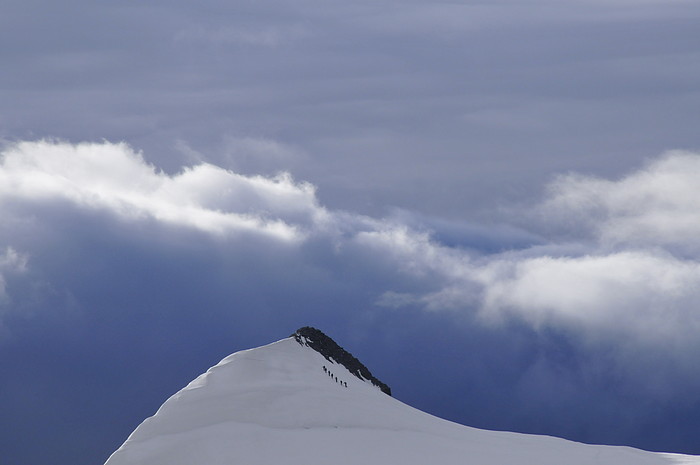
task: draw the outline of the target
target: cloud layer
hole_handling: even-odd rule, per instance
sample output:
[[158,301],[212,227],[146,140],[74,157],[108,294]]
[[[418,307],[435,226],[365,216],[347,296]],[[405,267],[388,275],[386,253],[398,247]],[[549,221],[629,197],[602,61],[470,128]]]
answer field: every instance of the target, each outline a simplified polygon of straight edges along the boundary
[[[288,171],[323,190],[325,205],[382,216],[389,205],[455,219],[533,193],[556,172],[572,169],[607,175],[618,173],[671,146],[697,147],[695,120],[700,69],[696,48],[700,7],[693,1],[595,1],[544,2],[535,0],[494,4],[378,1],[365,3],[303,1],[293,6],[276,0],[244,5],[212,0],[151,5],[105,4],[76,0],[70,5],[6,0],[0,40],[23,45],[3,53],[6,72],[0,76],[0,94],[6,103],[0,111],[1,137],[20,139],[53,136],[74,140],[124,140],[147,151],[148,160],[171,172],[187,162],[189,156],[171,150],[179,140],[215,165],[249,173]],[[253,163],[249,151],[231,148],[231,139],[252,148],[251,141],[273,141],[251,149],[266,153]],[[279,147],[298,147],[307,157],[286,156]]]
[[[158,170],[126,144],[37,141],[14,144],[4,149],[0,166],[0,200],[4,205],[21,204],[20,211],[61,201],[89,215],[107,213],[119,224],[152,223],[175,229],[188,228],[225,241],[223,246],[235,248],[254,237],[294,248],[297,260],[312,263],[315,259],[310,251],[332,246],[331,261],[313,266],[343,267],[342,261],[353,257],[369,270],[380,269],[407,289],[385,289],[375,298],[379,306],[395,308],[413,306],[433,311],[445,310],[479,317],[484,323],[517,316],[536,328],[562,325],[591,333],[622,333],[647,341],[677,338],[691,343],[700,318],[690,304],[700,296],[700,252],[696,239],[700,230],[700,156],[689,152],[670,152],[616,181],[573,174],[557,178],[548,188],[545,199],[514,219],[531,227],[533,235],[544,241],[535,245],[509,244],[507,235],[502,238],[501,251],[480,251],[478,241],[457,247],[440,243],[441,231],[406,212],[401,216],[379,219],[323,208],[316,196],[314,185],[295,181],[286,173],[271,177],[241,175],[207,163],[198,164],[171,175]],[[20,258],[10,242],[3,260],[3,267],[19,266]]]

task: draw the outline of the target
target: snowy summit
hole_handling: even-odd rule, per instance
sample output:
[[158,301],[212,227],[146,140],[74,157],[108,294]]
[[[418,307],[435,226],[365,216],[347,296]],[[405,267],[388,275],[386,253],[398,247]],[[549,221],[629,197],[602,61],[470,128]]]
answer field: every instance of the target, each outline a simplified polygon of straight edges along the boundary
[[700,464],[700,457],[648,452],[627,447],[587,445],[552,437],[480,430],[444,420],[415,409],[391,397],[389,387],[370,374],[368,369],[319,330],[305,326],[290,337],[268,345],[232,354],[194,380],[164,403],[155,415],[145,420],[104,465],[269,465],[283,463],[314,465],[388,464],[423,465],[434,463],[462,465],[648,465]]

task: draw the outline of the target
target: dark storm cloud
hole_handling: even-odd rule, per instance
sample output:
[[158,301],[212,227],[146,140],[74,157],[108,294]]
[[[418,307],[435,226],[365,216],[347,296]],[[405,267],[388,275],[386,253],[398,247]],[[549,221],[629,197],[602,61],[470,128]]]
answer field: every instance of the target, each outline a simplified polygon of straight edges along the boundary
[[[132,428],[177,388],[229,352],[275,340],[305,323],[322,327],[373,366],[381,367],[401,398],[437,414],[468,424],[562,435],[581,440],[693,451],[685,430],[693,424],[700,378],[695,371],[699,319],[696,310],[700,263],[694,243],[699,155],[686,152],[669,153],[618,180],[569,175],[553,182],[544,201],[520,213],[519,226],[494,226],[490,244],[484,241],[489,226],[456,225],[403,211],[382,219],[329,209],[319,203],[313,186],[282,175],[271,177],[241,175],[210,164],[197,164],[170,175],[159,170],[125,144],[36,141],[6,146],[0,166],[1,239],[6,248],[0,258],[2,281],[2,359],[5,420],[15,425],[2,440],[18,463],[29,460],[74,463],[105,458]],[[41,449],[18,446],[30,436],[53,437]],[[673,437],[655,434],[670,427],[680,414],[687,417]],[[77,436],[90,445],[87,449],[74,441]],[[462,238],[442,243],[440,237]]]

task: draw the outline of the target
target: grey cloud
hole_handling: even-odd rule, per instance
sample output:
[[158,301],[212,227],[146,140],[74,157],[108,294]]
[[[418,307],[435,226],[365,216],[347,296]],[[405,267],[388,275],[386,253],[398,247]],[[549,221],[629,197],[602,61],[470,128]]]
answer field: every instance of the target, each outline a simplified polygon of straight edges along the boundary
[[76,1],[60,7],[36,2],[10,2],[6,9],[3,42],[22,44],[2,51],[7,70],[0,83],[6,105],[0,113],[6,137],[16,139],[54,136],[69,140],[124,140],[147,153],[148,159],[172,173],[189,159],[171,148],[178,140],[221,167],[232,161],[227,139],[263,140],[295,149],[304,156],[256,162],[257,156],[237,161],[235,169],[283,170],[315,184],[325,204],[382,217],[391,206],[457,219],[532,195],[554,173],[570,170],[606,175],[623,173],[643,158],[673,147],[696,146],[693,117],[696,106],[694,87],[697,6],[690,2],[647,2],[633,7],[627,2],[516,2],[458,5],[395,2],[353,3],[304,2],[292,8],[278,1],[261,4],[199,3],[197,7],[175,2],[140,5],[87,3]]
[[220,27],[213,29],[202,26],[195,26],[177,33],[174,39],[177,42],[202,42],[220,46],[231,45],[248,45],[255,46],[274,47],[292,40],[302,38],[308,34],[304,28],[300,26],[280,27],[263,27],[262,30],[248,26],[240,27]]

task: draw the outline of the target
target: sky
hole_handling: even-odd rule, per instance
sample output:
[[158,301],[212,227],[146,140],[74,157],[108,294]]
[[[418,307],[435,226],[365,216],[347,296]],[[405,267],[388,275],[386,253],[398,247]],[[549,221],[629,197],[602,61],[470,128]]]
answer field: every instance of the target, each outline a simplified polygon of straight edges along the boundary
[[433,414],[475,427],[554,435],[585,442],[629,445],[651,450],[700,454],[700,372],[696,369],[700,356],[700,138],[696,127],[700,100],[699,3],[689,0],[536,0],[469,2],[300,0],[167,2],[3,0],[0,21],[0,395],[0,449],[7,463],[70,465],[100,464],[168,397],[227,354],[282,339],[303,325],[317,326],[365,363],[402,401]]

